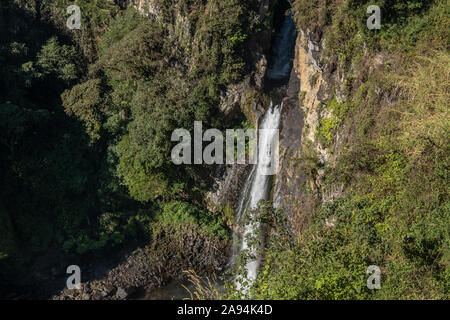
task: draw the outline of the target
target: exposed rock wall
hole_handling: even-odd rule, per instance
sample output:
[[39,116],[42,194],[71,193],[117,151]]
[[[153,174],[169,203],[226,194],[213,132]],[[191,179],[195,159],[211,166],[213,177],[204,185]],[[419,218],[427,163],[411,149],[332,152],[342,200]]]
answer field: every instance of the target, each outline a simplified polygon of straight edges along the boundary
[[[322,119],[332,116],[324,105],[334,98],[341,101],[345,98],[341,95],[342,78],[334,66],[320,63],[324,44],[318,35],[307,30],[300,30],[296,44],[293,69],[288,87],[288,93],[284,101],[280,139],[280,170],[275,179],[273,199],[276,206],[284,208],[293,230],[299,232],[306,226],[309,216],[319,204],[340,195],[342,189],[327,190],[321,187],[324,174],[324,167],[335,160],[333,150],[339,147],[339,136],[332,146],[324,147],[318,140],[316,134]],[[315,168],[315,172],[311,172],[311,166]]]
[[[187,225],[177,232],[177,237],[172,236],[176,231],[170,228],[159,234],[151,244],[135,250],[126,254],[117,261],[109,259],[105,259],[98,261],[94,260],[80,266],[83,271],[83,276],[80,290],[71,290],[66,288],[60,291],[56,287],[52,289],[58,292],[52,296],[52,300],[120,300],[142,296],[138,291],[148,290],[167,285],[171,280],[183,278],[183,271],[192,270],[199,274],[208,274],[221,272],[228,259],[230,247],[226,241],[213,237],[209,237],[197,232],[191,225]],[[57,285],[65,281],[65,274],[63,278],[54,277],[52,283]]]
[[142,13],[147,14],[151,14],[158,15],[160,7],[159,9],[158,1],[154,0],[110,0],[111,2],[115,2],[123,8],[127,7],[132,6]]

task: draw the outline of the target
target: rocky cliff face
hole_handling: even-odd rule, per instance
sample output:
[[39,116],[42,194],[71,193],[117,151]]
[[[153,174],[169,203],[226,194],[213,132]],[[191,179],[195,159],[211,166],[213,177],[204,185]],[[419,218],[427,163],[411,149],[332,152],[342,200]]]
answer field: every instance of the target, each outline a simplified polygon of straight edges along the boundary
[[[259,59],[254,64],[254,70],[242,82],[228,86],[222,96],[222,102],[220,108],[225,118],[233,118],[237,114],[242,113],[257,127],[260,118],[264,113],[269,103],[268,97],[263,92],[263,83],[267,65],[267,60],[263,47],[259,47],[260,53]],[[236,210],[239,203],[240,196],[248,175],[251,170],[252,165],[223,165],[217,168],[214,175],[214,182],[209,193],[207,195],[207,201],[208,209],[214,212],[224,211],[225,210],[232,211]],[[269,37],[264,39],[264,43],[270,43],[270,33]],[[229,214],[225,214],[231,223],[232,219]]]
[[149,14],[158,15],[160,12],[160,8],[157,1],[153,0],[110,0],[111,2],[115,2],[123,8],[129,7],[131,6],[135,8],[139,11],[144,14]]
[[339,101],[343,101],[342,89],[343,83],[342,78],[332,64],[321,65],[321,55],[324,45],[317,33],[313,33],[308,30],[300,30],[296,43],[294,64],[283,109],[280,146],[280,171],[276,177],[274,185],[274,204],[278,207],[283,207],[291,222],[293,230],[301,231],[306,225],[309,213],[313,212],[315,207],[339,195],[343,191],[339,187],[329,190],[324,189],[322,185],[325,170],[325,166],[333,162],[336,149],[340,147],[340,139],[339,134],[333,145],[324,146],[318,139],[317,134],[321,121],[332,116],[329,110],[324,106],[334,98]]

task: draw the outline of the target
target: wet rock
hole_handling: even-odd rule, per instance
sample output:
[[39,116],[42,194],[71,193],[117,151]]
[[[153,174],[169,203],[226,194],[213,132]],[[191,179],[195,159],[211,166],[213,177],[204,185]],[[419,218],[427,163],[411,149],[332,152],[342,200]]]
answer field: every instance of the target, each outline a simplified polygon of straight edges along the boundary
[[114,286],[110,284],[106,284],[103,288],[102,293],[104,296],[109,296],[114,294],[115,287]]
[[125,288],[119,287],[116,294],[117,298],[121,299],[122,300],[130,297],[136,290],[137,289],[133,287],[129,287]]
[[[247,176],[251,169],[251,165],[233,165],[231,166],[220,166],[215,174],[217,177],[215,182],[211,190],[207,195],[208,203],[208,209],[213,212],[219,211],[227,206],[232,208],[236,208],[238,204],[240,196],[240,192],[245,183]],[[193,246],[192,240],[194,239],[189,239],[189,245]]]
[[[175,230],[169,227],[156,235],[154,241],[142,247],[130,252],[122,253],[121,258],[97,279],[84,282],[80,290],[72,290],[66,289],[56,295],[52,299],[81,300],[120,300],[137,298],[139,293],[136,288],[144,288],[148,290],[163,286],[172,280],[180,277],[184,270],[193,269],[198,275],[207,272],[216,272],[228,262],[229,242],[200,233],[195,226],[187,224],[180,227],[177,232],[177,237],[173,237]],[[97,264],[103,266],[106,264]]]
[[102,293],[103,292],[97,291],[95,292],[94,292],[92,296],[92,300],[103,300],[104,297]]
[[127,292],[122,288],[120,286],[117,291],[116,296],[120,299],[126,299],[128,296]]

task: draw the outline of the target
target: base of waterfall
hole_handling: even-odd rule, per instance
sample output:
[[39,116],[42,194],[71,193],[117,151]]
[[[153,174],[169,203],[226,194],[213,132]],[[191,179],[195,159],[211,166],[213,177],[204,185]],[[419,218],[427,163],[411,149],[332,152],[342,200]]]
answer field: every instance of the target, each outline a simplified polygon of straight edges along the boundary
[[[78,260],[81,271],[81,282],[79,290],[68,289],[65,285],[68,276],[60,265],[66,266],[74,263],[74,257],[57,255],[53,258],[45,257],[46,264],[30,267],[37,273],[42,274],[42,279],[32,279],[10,290],[10,298],[68,300],[113,300],[136,299],[157,300],[190,298],[190,294],[181,285],[188,286],[188,280],[184,271],[193,269],[200,277],[209,277],[222,274],[226,267],[230,253],[230,241],[223,240],[197,232],[192,226],[186,225],[175,234],[175,230],[167,229],[151,241],[140,242],[131,242],[114,250],[105,250],[94,255],[87,256],[82,261]],[[56,272],[62,270],[61,274]]]

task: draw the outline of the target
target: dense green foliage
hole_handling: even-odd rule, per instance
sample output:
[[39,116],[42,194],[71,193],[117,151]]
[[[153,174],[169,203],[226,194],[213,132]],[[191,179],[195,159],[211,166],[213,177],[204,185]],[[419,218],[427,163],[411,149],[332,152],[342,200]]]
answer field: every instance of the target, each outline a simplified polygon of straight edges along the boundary
[[[35,19],[35,13],[17,7],[9,2],[3,2],[0,8],[0,22],[2,26],[1,63],[0,115],[1,119],[0,158],[2,187],[0,191],[2,224],[6,231],[1,233],[1,251],[4,258],[1,265],[15,270],[18,262],[23,261],[37,253],[46,252],[52,243],[62,244],[64,240],[76,234],[81,226],[85,225],[93,209],[97,204],[95,197],[97,185],[94,173],[99,159],[94,149],[90,148],[86,134],[79,123],[69,120],[60,107],[60,93],[68,86],[74,84],[84,68],[84,63],[74,46],[67,43],[65,37],[57,38],[53,27]],[[2,277],[9,274],[2,272]]]
[[160,214],[156,217],[163,227],[168,225],[177,227],[183,225],[199,226],[201,232],[204,232],[213,236],[217,236],[222,239],[229,239],[229,231],[224,227],[224,223],[221,218],[203,210],[202,210],[195,206],[184,202],[174,201],[175,202],[170,202],[164,205]]
[[[105,130],[118,142],[112,148],[118,159],[117,173],[133,198],[143,202],[162,197],[169,200],[192,189],[191,185],[199,174],[194,167],[188,168],[174,167],[169,154],[173,143],[168,139],[175,128],[192,129],[194,120],[203,121],[205,126],[220,126],[218,115],[219,93],[221,86],[242,77],[245,65],[243,58],[243,42],[253,26],[249,17],[245,13],[251,12],[248,6],[235,1],[210,1],[205,5],[195,2],[162,1],[159,8],[163,21],[157,21],[152,16],[144,18],[131,9],[116,17],[99,42],[99,60],[90,66],[89,79],[66,92],[62,96],[64,106],[85,123],[91,138],[99,138]],[[227,17],[219,22],[215,17],[220,13]],[[183,18],[177,17],[175,12],[187,17]]]
[[[254,8],[256,1],[221,0],[201,1],[157,1],[158,15],[141,15],[134,8],[125,9],[111,1],[101,0],[17,1],[9,0],[0,5],[1,44],[0,111],[0,159],[2,187],[0,191],[0,267],[5,277],[35,256],[54,249],[82,254],[109,245],[119,244],[131,237],[151,237],[152,225],[191,224],[208,234],[228,239],[228,232],[221,219],[190,203],[201,204],[204,169],[196,167],[176,167],[171,163],[170,151],[173,145],[169,138],[173,130],[180,127],[192,129],[194,120],[202,120],[205,126],[222,126],[218,110],[220,91],[228,84],[242,79],[247,69],[244,41],[258,28],[259,22]],[[80,6],[82,14],[82,30],[69,30],[66,26],[67,8],[71,3]]]
[[[450,155],[450,73],[449,38],[450,9],[448,1],[377,1],[373,2],[349,1],[307,1],[297,0],[294,4],[298,24],[303,27],[313,23],[326,39],[327,47],[322,58],[323,63],[337,62],[346,73],[344,78],[351,83],[346,89],[347,100],[342,105],[333,100],[326,107],[332,116],[321,121],[316,136],[319,144],[333,148],[338,131],[345,140],[335,162],[325,167],[325,180],[320,189],[309,192],[322,192],[335,186],[345,186],[345,197],[319,205],[306,230],[293,240],[282,232],[275,233],[266,252],[266,262],[254,290],[254,297],[284,299],[449,299],[450,237],[448,225],[450,221],[449,181]],[[366,16],[364,4],[378,4],[382,9],[382,30],[368,30],[365,26]],[[381,290],[368,290],[366,270],[369,265],[378,265],[382,270]],[[385,68],[367,72],[374,56],[381,53],[387,58]],[[310,179],[317,175],[318,167],[317,163],[308,165]]]

